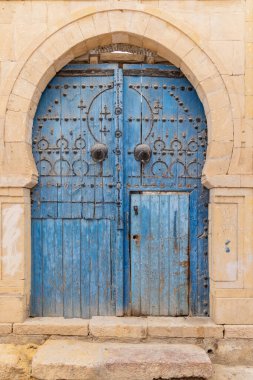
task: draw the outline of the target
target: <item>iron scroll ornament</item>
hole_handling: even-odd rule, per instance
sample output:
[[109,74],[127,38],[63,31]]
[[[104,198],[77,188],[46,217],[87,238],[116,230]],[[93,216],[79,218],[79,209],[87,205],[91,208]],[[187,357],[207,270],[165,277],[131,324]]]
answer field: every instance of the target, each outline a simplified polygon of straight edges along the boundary
[[148,163],[150,160],[152,153],[150,146],[146,144],[137,144],[134,150],[134,156],[137,161],[139,161],[144,164]]
[[107,158],[108,154],[108,147],[104,144],[100,143],[96,143],[96,144],[92,146],[91,151],[91,155],[92,159],[96,162],[101,162],[105,160]]

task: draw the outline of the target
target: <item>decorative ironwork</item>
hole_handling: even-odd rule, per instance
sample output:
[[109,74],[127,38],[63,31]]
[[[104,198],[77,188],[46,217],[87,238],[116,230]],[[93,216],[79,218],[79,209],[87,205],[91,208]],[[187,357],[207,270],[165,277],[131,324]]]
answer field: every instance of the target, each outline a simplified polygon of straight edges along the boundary
[[156,53],[155,52],[145,48],[141,48],[136,46],[131,45],[122,43],[116,43],[114,44],[107,45],[105,46],[101,46],[94,49],[89,52],[90,54],[95,55],[103,53],[107,53],[118,52],[118,51],[123,52],[127,52],[129,53],[143,55],[149,57],[155,57]]
[[134,152],[134,156],[136,160],[142,162],[140,163],[145,164],[149,162],[151,157],[152,152],[149,146],[150,145],[144,144],[139,144],[135,147]]
[[91,148],[91,153],[92,159],[96,162],[100,162],[104,161],[107,157],[108,153],[108,149],[106,145],[105,144],[97,143]]

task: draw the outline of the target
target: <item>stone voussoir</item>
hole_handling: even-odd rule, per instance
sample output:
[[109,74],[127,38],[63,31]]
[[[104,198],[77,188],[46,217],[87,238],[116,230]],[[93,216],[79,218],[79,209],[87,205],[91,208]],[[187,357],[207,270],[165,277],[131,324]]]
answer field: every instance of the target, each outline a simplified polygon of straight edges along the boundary
[[145,344],[141,343],[137,344],[125,343],[91,343],[82,341],[61,339],[63,340],[49,340],[42,346],[38,350],[33,359],[32,366],[32,376],[37,379],[50,380],[64,379],[67,380],[73,379],[86,380],[149,380],[161,378],[203,378],[208,379],[212,374],[212,366],[209,358],[203,349],[197,346],[188,344]]
[[27,334],[36,335],[63,335],[67,336],[71,335],[82,336],[87,336],[89,329],[89,320],[81,319],[79,318],[65,319],[61,317],[43,317],[39,318],[30,318],[22,323],[14,323],[13,328],[13,333],[23,335]]
[[169,338],[175,337],[190,338],[223,338],[223,325],[218,325],[213,322],[210,318],[204,317],[147,317],[148,329],[148,336],[150,337]]
[[98,338],[108,338],[123,339],[127,338],[134,339],[141,339],[147,336],[147,318],[135,317],[93,317],[90,321],[89,327],[91,335]]

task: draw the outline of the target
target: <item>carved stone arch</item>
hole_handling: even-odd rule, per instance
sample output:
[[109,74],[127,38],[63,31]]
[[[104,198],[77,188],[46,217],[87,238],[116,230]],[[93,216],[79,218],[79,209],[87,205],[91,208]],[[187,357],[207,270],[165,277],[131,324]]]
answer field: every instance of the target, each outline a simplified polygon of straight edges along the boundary
[[195,88],[203,104],[208,122],[208,147],[207,158],[203,172],[206,184],[210,186],[211,177],[224,177],[228,172],[232,153],[234,136],[232,114],[228,92],[219,71],[207,53],[183,30],[175,26],[173,22],[162,19],[161,15],[155,16],[143,11],[131,10],[109,10],[82,16],[78,15],[75,20],[64,25],[39,44],[33,51],[24,64],[17,77],[9,97],[4,128],[4,139],[7,157],[12,154],[11,162],[8,162],[8,175],[1,180],[8,186],[17,186],[32,187],[36,182],[37,172],[32,155],[31,142],[31,133],[33,118],[42,92],[48,83],[62,67],[78,56],[93,48],[114,43],[126,43],[152,50],[180,68]]

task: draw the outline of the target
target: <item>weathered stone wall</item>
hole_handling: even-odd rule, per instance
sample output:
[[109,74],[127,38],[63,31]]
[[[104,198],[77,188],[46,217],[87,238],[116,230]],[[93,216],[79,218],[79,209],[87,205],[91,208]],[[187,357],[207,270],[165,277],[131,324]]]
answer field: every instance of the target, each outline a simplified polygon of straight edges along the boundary
[[[0,322],[21,322],[29,313],[30,275],[30,224],[29,189],[36,183],[37,173],[32,154],[31,143],[31,133],[33,118],[40,96],[46,85],[59,69],[74,58],[97,46],[117,42],[129,43],[151,49],[181,68],[195,87],[204,106],[208,123],[208,145],[207,158],[203,173],[203,183],[210,188],[209,239],[211,316],[217,323],[236,324],[253,324],[253,153],[253,0],[194,0],[126,1],[122,0],[104,1],[0,1],[0,189],[1,219],[0,272]],[[230,249],[226,252],[227,244]]]

